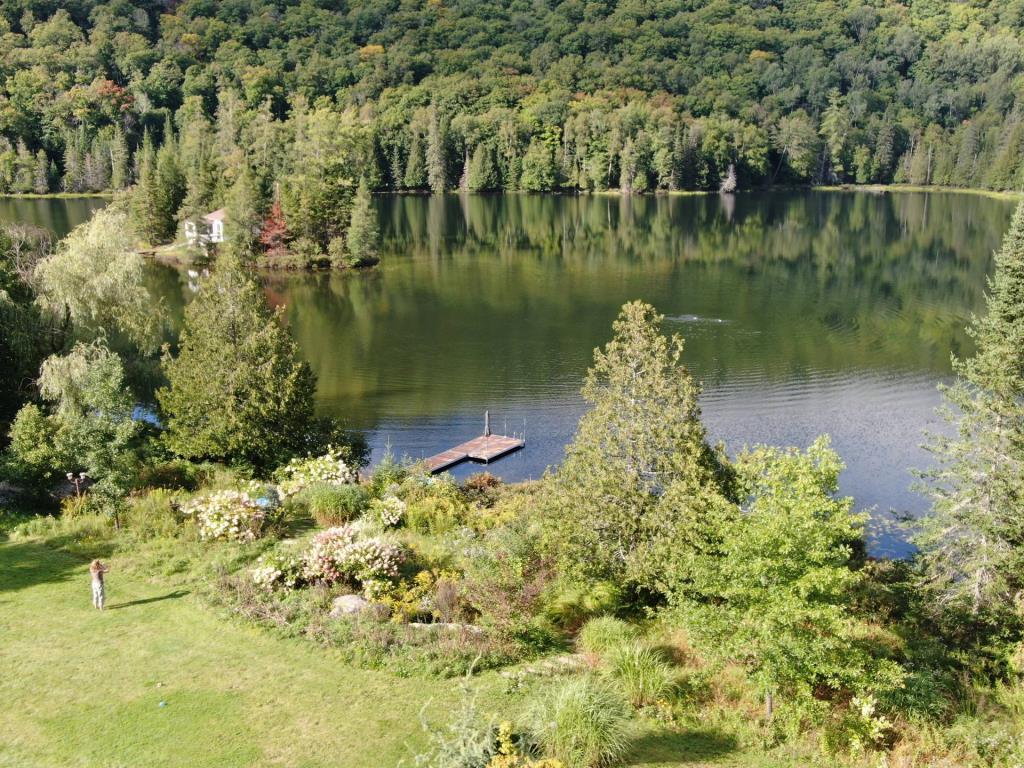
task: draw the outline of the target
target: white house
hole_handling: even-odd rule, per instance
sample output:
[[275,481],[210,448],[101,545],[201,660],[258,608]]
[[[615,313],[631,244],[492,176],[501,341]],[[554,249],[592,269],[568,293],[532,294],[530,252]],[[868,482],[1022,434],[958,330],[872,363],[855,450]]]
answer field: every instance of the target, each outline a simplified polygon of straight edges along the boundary
[[226,216],[226,211],[222,208],[204,215],[196,219],[190,219],[185,222],[185,237],[189,245],[193,246],[224,242],[225,238],[224,231],[224,223]]

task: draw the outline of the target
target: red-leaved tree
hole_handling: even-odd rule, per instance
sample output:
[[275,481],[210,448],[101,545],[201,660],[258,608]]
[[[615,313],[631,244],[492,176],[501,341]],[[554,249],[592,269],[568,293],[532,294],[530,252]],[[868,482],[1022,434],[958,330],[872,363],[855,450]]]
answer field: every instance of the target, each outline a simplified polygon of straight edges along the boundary
[[286,247],[289,234],[278,196],[276,194],[272,205],[260,229],[259,240],[268,256],[274,257],[283,256],[286,252]]

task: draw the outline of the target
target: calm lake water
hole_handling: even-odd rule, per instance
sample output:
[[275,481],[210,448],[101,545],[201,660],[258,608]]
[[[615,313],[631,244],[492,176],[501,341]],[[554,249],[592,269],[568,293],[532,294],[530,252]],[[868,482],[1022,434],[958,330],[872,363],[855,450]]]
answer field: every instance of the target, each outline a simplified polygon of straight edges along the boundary
[[[888,511],[920,512],[925,501],[911,491],[911,468],[927,465],[927,455],[919,448],[925,429],[938,427],[936,384],[950,374],[950,353],[971,351],[963,326],[982,305],[986,274],[1012,214],[1013,203],[958,193],[777,193],[700,197],[390,197],[377,199],[383,239],[382,267],[370,273],[274,276],[266,285],[271,302],[286,304],[291,328],[319,377],[319,407],[366,431],[377,459],[388,444],[397,456],[426,457],[481,433],[486,408],[496,431],[526,433],[526,449],[488,468],[509,480],[536,477],[560,459],[585,405],[577,393],[595,347],[605,343],[621,303],[640,297],[666,315],[665,329],[685,336],[687,365],[704,386],[703,411],[711,433],[732,451],[759,442],[805,446],[820,433],[828,433],[847,464],[841,490],[878,513],[872,550],[882,554],[903,554],[907,545],[883,524]],[[179,314],[188,281],[170,267],[152,267],[152,284]],[[465,465],[456,475],[479,471],[479,465]]]
[[46,228],[61,237],[67,234],[71,229],[87,220],[93,212],[105,206],[109,202],[106,198],[88,197],[56,198],[0,198],[0,221],[25,223]]

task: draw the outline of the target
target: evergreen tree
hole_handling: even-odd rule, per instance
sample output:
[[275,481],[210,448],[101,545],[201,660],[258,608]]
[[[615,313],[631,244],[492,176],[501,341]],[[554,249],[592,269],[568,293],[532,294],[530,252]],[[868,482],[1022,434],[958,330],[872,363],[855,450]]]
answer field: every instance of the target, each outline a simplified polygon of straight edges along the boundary
[[[939,613],[969,612],[978,622],[991,618],[1005,621],[1014,612],[1013,599],[1024,587],[1024,203],[1018,207],[1003,245],[995,258],[995,272],[990,282],[986,315],[974,319],[970,331],[978,349],[971,359],[952,359],[957,381],[943,391],[948,405],[943,414],[955,428],[953,436],[934,435],[929,446],[937,461],[937,467],[924,474],[933,506],[914,542],[922,550],[923,584]],[[1014,619],[1019,629],[1021,615]]]
[[446,140],[440,116],[436,107],[432,105],[430,113],[430,119],[426,152],[426,163],[429,188],[435,193],[444,192],[447,188],[447,164],[445,146]]
[[346,236],[348,266],[357,267],[371,265],[378,261],[378,251],[379,231],[376,212],[366,179],[362,177],[353,202],[351,218]]
[[177,214],[186,193],[186,184],[184,175],[178,160],[176,143],[172,124],[168,115],[164,130],[164,141],[156,155],[156,180],[155,199],[156,203],[155,220],[157,224],[157,242],[165,242],[173,239],[177,229]]
[[948,406],[944,415],[955,427],[955,434],[933,436],[929,445],[938,465],[924,475],[933,505],[914,541],[921,550],[924,586],[938,611],[963,610],[980,621],[990,617],[1005,620],[1013,611],[1013,600],[1024,588],[1024,204],[1020,204],[995,262],[995,273],[990,282],[986,315],[973,320],[970,332],[976,344],[976,354],[968,360],[953,359],[957,382],[943,390]]
[[835,180],[840,180],[845,177],[847,162],[846,155],[847,143],[851,129],[851,118],[840,91],[836,89],[830,93],[828,106],[822,114],[820,130],[825,142],[829,164],[829,177]]
[[468,190],[474,192],[490,191],[498,188],[499,182],[497,170],[494,160],[493,149],[485,141],[476,145],[469,165],[467,183]]
[[162,365],[168,384],[156,392],[166,430],[162,436],[171,451],[186,458],[219,460],[266,469],[278,465],[302,450],[315,423],[313,414],[315,378],[308,365],[300,359],[296,345],[282,324],[282,309],[271,313],[260,287],[232,256],[220,257],[211,276],[201,281],[197,296],[187,307],[176,358],[165,352]]
[[109,147],[111,169],[110,186],[114,191],[127,188],[130,178],[130,153],[125,135],[120,126],[116,126]]
[[40,148],[35,155],[35,164],[33,174],[32,191],[38,194],[44,194],[48,193],[50,188],[49,165],[49,161],[44,150]]
[[13,186],[14,191],[20,193],[27,193],[32,191],[33,187],[35,168],[35,158],[29,150],[23,140],[19,139],[17,143],[15,174]]
[[680,154],[680,186],[684,189],[697,189],[703,185],[699,152],[700,138],[700,130],[691,127],[686,130]]
[[977,121],[972,120],[966,123],[961,133],[959,148],[952,183],[957,185],[970,186],[976,183],[976,173],[978,158],[981,148],[981,140],[980,131]]
[[92,146],[86,156],[85,177],[86,187],[91,191],[104,191],[110,187],[110,156],[108,143],[99,137],[95,137]]
[[627,137],[620,154],[620,165],[619,188],[623,194],[632,194],[634,190],[634,180],[636,179],[638,170],[638,160],[634,142],[632,137]]
[[204,156],[199,158],[196,167],[186,174],[186,192],[178,214],[179,218],[183,221],[200,217],[211,210],[214,191],[216,187],[216,182]]
[[229,192],[226,207],[225,233],[228,245],[237,254],[244,257],[250,257],[255,250],[262,221],[262,202],[254,175],[248,164],[244,164]]
[[723,459],[708,444],[697,401],[700,389],[681,362],[684,341],[677,334],[668,339],[660,333],[661,316],[651,306],[638,301],[626,304],[613,326],[614,338],[601,350],[596,351],[581,394],[593,407],[582,418],[561,467],[546,480],[542,504],[551,550],[570,569],[583,569],[585,577],[621,580],[653,546],[652,537],[674,535],[649,524],[662,492],[673,484],[687,482],[697,488],[725,489],[729,482]]
[[895,127],[887,115],[881,124],[876,139],[872,164],[873,177],[876,182],[882,183],[891,181],[896,150],[895,145],[896,138]]
[[413,129],[403,181],[403,186],[408,189],[422,189],[427,186],[426,162],[425,161],[422,137],[418,131]]
[[84,190],[84,154],[82,146],[83,133],[81,131],[74,133],[68,133],[65,137],[63,189],[66,192],[80,192]]
[[159,183],[156,170],[156,155],[151,136],[148,131],[144,131],[142,147],[138,154],[138,166],[137,181],[131,197],[131,208],[133,223],[141,238],[148,243],[158,243],[166,229],[166,223],[161,219],[160,202],[161,198],[158,188]]

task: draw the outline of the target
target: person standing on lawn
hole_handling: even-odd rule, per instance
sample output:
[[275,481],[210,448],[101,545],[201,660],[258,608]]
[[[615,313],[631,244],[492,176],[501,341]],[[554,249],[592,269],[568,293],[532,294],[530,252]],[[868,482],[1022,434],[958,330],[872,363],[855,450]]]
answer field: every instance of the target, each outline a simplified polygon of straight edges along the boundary
[[105,593],[104,574],[109,571],[109,567],[104,565],[100,560],[95,559],[91,562],[89,570],[92,580],[92,587],[93,607],[103,611],[105,599]]

